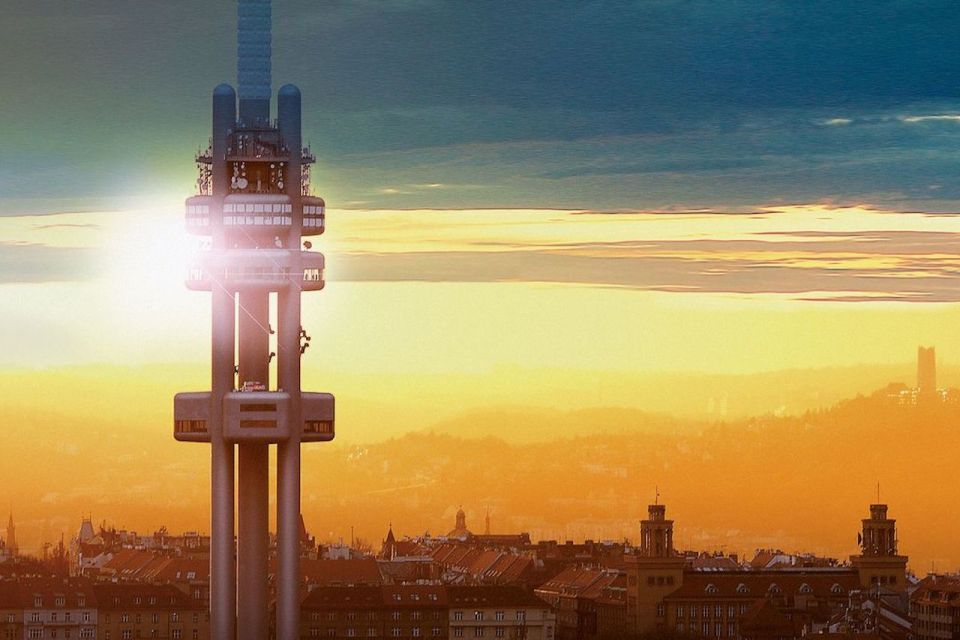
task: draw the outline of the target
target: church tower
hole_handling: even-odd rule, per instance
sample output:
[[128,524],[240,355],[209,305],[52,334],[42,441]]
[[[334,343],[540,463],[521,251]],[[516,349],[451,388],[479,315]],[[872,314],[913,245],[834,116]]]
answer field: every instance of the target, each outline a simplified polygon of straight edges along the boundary
[[870,504],[870,517],[862,520],[862,530],[858,537],[862,553],[850,557],[853,567],[858,571],[861,585],[865,588],[874,588],[878,586],[895,591],[904,591],[906,587],[906,566],[908,558],[898,554],[898,543],[896,531],[896,520],[888,518],[887,504]]
[[6,532],[6,546],[9,552],[13,556],[18,555],[18,545],[16,539],[15,526],[11,509],[8,521]]
[[648,506],[648,517],[640,523],[640,547],[632,557],[628,557],[627,571],[628,588],[627,614],[629,623],[637,633],[646,634],[666,627],[664,598],[682,585],[685,560],[675,552],[673,544],[673,521],[667,519],[665,505],[657,503]]

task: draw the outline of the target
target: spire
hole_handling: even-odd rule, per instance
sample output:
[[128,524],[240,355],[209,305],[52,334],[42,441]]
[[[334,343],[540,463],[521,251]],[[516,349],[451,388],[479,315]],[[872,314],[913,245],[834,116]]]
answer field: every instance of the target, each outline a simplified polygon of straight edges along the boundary
[[7,529],[6,547],[12,554],[16,555],[18,552],[18,545],[16,539],[15,527],[12,510],[12,507],[9,514]]

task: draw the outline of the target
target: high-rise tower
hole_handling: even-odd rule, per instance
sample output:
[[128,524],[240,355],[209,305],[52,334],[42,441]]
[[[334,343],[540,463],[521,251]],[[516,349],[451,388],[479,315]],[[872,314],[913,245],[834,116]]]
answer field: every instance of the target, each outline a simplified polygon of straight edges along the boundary
[[922,396],[930,396],[936,394],[937,390],[936,367],[936,360],[935,347],[926,347],[918,346],[917,373],[917,383],[918,393]]
[[[189,269],[187,287],[212,293],[211,392],[176,394],[174,412],[176,440],[211,443],[211,518],[210,591],[211,635],[216,640],[261,640],[268,637],[267,587],[268,559],[268,458],[271,443],[277,446],[277,639],[292,640],[298,637],[300,584],[300,442],[328,441],[334,437],[334,399],[330,394],[301,392],[300,363],[311,339],[301,325],[300,293],[323,289],[324,256],[301,248],[302,237],[324,232],[325,202],[310,193],[309,168],[315,159],[301,141],[301,93],[288,83],[278,91],[276,119],[271,119],[271,0],[238,0],[238,95],[230,85],[220,84],[213,92],[211,145],[195,159],[199,168],[198,194],[186,200],[187,231],[210,238],[209,246]],[[234,470],[238,474],[236,557],[234,553]],[[271,321],[271,305],[276,308],[276,326]]]

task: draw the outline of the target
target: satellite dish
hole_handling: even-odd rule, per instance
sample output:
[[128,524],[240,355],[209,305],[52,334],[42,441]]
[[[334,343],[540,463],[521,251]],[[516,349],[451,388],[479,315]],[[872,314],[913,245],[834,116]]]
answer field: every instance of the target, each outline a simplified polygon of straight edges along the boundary
[[277,185],[279,189],[283,189],[284,188],[284,184],[283,181],[278,181]]
[[248,185],[249,184],[247,179],[243,177],[241,177],[237,180],[237,184],[240,189],[245,189]]

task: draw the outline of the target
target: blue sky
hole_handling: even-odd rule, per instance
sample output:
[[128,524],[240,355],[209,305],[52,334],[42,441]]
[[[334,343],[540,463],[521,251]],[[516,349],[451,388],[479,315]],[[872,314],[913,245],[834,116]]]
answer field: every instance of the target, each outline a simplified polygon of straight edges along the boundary
[[[305,131],[320,159],[317,186],[334,207],[537,207],[611,209],[749,208],[765,204],[826,201],[925,210],[951,210],[960,195],[955,177],[960,155],[960,70],[960,4],[944,1],[799,2],[650,0],[639,2],[463,2],[432,0],[274,1],[274,80],[300,84],[306,100]],[[210,88],[234,77],[234,3],[226,1],[11,0],[4,3],[0,43],[4,143],[0,149],[0,212],[5,214],[115,207],[142,195],[190,193],[193,179],[192,152],[207,139]]]

